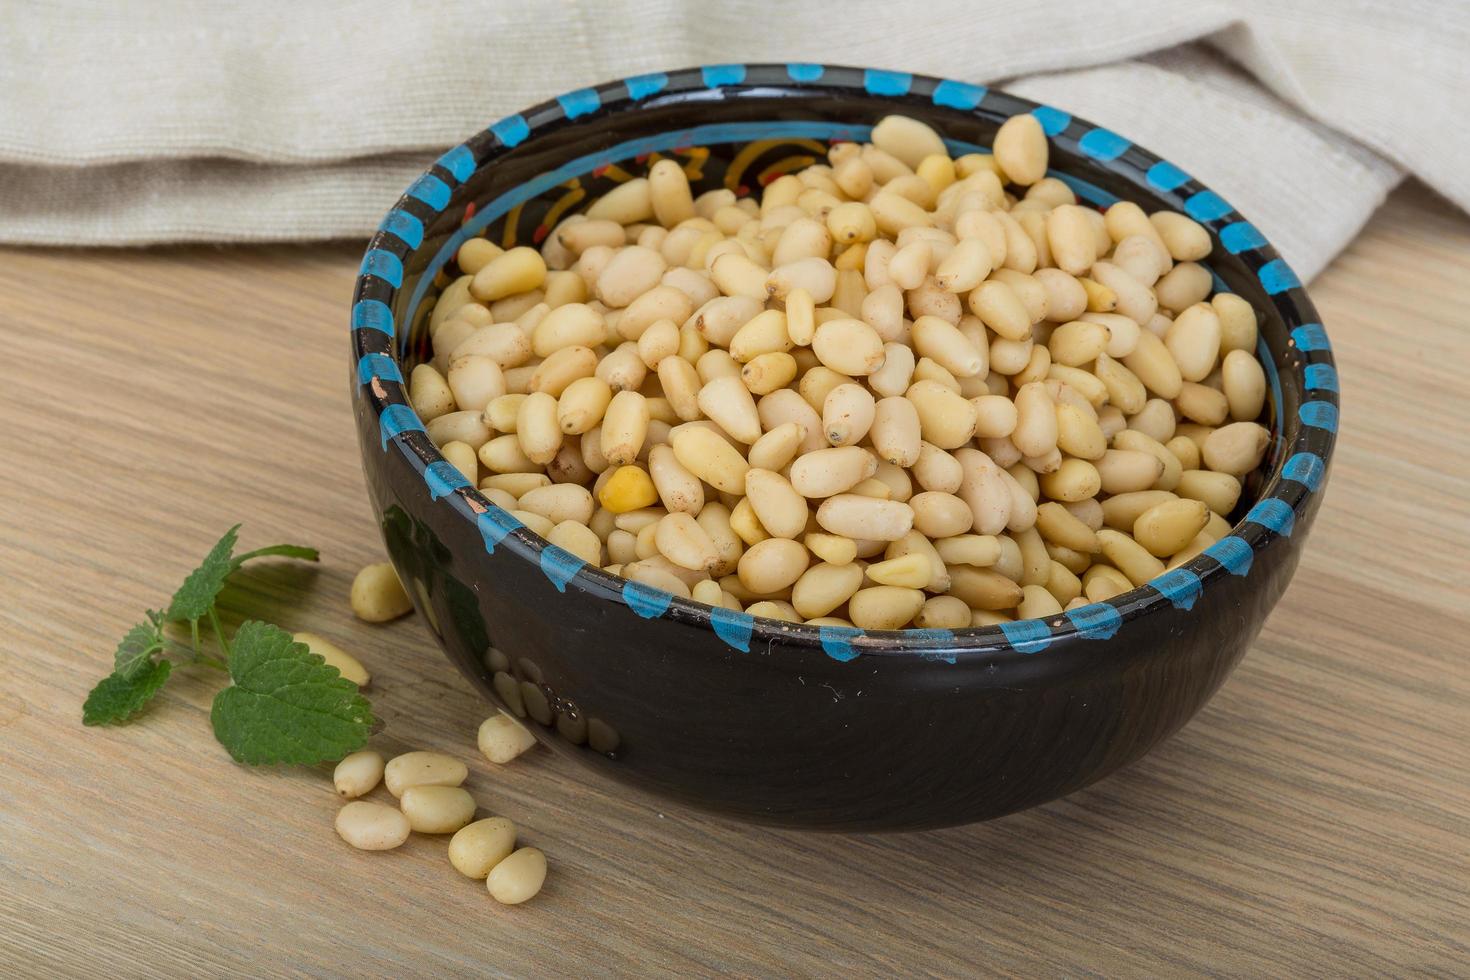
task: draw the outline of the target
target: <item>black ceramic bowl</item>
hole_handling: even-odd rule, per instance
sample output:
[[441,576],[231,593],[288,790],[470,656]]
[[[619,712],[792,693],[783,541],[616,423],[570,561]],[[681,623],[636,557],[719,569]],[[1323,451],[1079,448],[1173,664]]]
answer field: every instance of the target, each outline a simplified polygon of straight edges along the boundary
[[[602,774],[674,799],[751,820],[812,828],[856,830],[936,827],[992,818],[1067,794],[1138,758],[1185,723],[1222,684],[1287,586],[1321,497],[1337,425],[1337,382],[1328,342],[1300,282],[1256,229],[1200,182],[1119,136],[1061,111],[977,86],[885,71],[795,64],[712,66],[633,78],[571,93],[500,121],[440,157],[388,214],[364,256],[350,317],[353,398],[367,482],[389,554],[450,659],[487,697],[523,718],[542,741]],[[1269,393],[1263,420],[1275,435],[1261,471],[1249,479],[1233,532],[1196,559],[1133,592],[1056,617],[975,629],[883,632],[783,624],[688,601],[602,573],[536,536],[474,490],[432,445],[406,399],[403,377],[427,349],[427,312],[453,274],[457,246],[482,232],[501,244],[538,243],[560,216],[643,168],[655,151],[694,164],[696,192],[722,186],[743,189],[822,158],[831,141],[865,139],[871,125],[890,112],[920,117],[945,136],[956,154],[985,149],[1006,117],[1034,113],[1051,138],[1052,172],[1097,206],[1122,198],[1186,212],[1212,231],[1217,288],[1235,291],[1258,308]]]

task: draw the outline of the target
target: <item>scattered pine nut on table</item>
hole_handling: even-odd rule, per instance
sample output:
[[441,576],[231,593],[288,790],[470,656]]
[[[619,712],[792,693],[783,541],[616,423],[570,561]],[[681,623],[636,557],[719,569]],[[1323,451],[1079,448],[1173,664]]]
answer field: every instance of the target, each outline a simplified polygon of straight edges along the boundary
[[[1032,115],[1018,115],[998,129],[991,153],[950,157],[938,132],[911,117],[889,116],[873,128],[871,145],[833,144],[826,162],[777,177],[754,199],[723,190],[695,194],[678,162],[663,159],[555,227],[539,250],[467,241],[429,319],[433,357],[410,372],[410,396],[433,441],[491,500],[589,564],[686,598],[782,620],[881,629],[978,626],[1048,616],[1134,588],[1195,556],[1230,530],[1226,520],[1268,449],[1265,373],[1256,358],[1257,313],[1239,296],[1212,293],[1209,232],[1184,214],[1146,211],[1127,200],[1097,211],[1048,173],[1048,138]],[[364,618],[389,618],[401,604],[382,574],[362,586]],[[497,755],[514,731],[490,731]]]

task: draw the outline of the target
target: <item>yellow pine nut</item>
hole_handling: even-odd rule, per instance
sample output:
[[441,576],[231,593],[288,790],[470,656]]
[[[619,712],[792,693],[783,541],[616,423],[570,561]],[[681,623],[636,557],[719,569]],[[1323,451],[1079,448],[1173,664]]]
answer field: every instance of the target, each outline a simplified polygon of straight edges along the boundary
[[413,606],[392,565],[386,562],[365,565],[354,578],[350,593],[350,604],[354,613],[359,619],[369,622],[385,622],[403,616],[412,610]]
[[702,384],[706,384],[715,378],[729,376],[740,377],[743,366],[725,351],[718,348],[711,348],[703,353],[694,363],[697,374]]
[[1061,615],[1063,609],[1061,604],[1042,584],[1027,584],[1022,587],[1022,598],[1017,607],[1017,619],[1039,619]]
[[474,275],[466,274],[457,278],[444,288],[436,301],[430,316],[429,328],[431,337],[437,333],[443,324],[457,317],[471,305],[479,305],[474,303],[469,290]]
[[654,540],[659,553],[680,567],[694,570],[707,571],[716,565],[719,559],[713,542],[709,536],[690,514],[681,512],[667,514],[655,525]]
[[1093,565],[1083,575],[1084,594],[1092,602],[1102,602],[1132,590],[1133,584],[1124,574],[1117,569],[1107,565]]
[[488,891],[497,902],[507,905],[520,904],[534,897],[543,887],[547,871],[547,863],[544,853],[535,848],[527,847],[515,851],[492,868],[486,877]]
[[666,159],[657,162],[650,169],[648,179],[649,198],[653,217],[664,227],[672,229],[680,223],[696,216],[689,182],[682,168],[675,160]]
[[544,516],[531,511],[519,509],[514,509],[509,512],[523,523],[533,533],[542,537],[549,535],[554,528],[553,522]]
[[1114,436],[1113,447],[1118,450],[1144,452],[1156,458],[1162,466],[1161,472],[1151,489],[1171,491],[1176,488],[1182,473],[1182,465],[1179,459],[1162,444],[1145,433],[1135,430],[1125,430]]
[[828,447],[823,435],[820,416],[800,394],[790,389],[780,389],[761,398],[756,405],[763,427],[768,432],[787,422],[795,422],[803,428],[804,435],[800,446],[802,453]]
[[1058,425],[1055,405],[1044,384],[1040,382],[1031,382],[1021,386],[1015,397],[1017,423],[1010,439],[1024,455],[1034,457],[1045,455],[1057,447]]
[[1094,530],[1059,503],[1048,500],[1037,507],[1036,529],[1046,541],[1086,554],[1096,553],[1100,546]]
[[692,364],[680,357],[668,357],[661,360],[656,374],[658,382],[677,417],[684,421],[695,421],[703,415],[698,402],[698,393],[702,386],[696,370]]
[[1110,258],[1111,262],[1144,287],[1151,287],[1172,267],[1173,263],[1162,243],[1142,235],[1131,235],[1117,244]]
[[1222,392],[1204,385],[1190,382],[1183,382],[1179,395],[1173,400],[1180,415],[1188,420],[1208,426],[1215,426],[1225,422],[1229,414],[1229,404],[1227,396]]
[[887,483],[876,478],[870,478],[853,487],[850,492],[859,495],[887,500],[893,498],[893,490]]
[[1133,352],[1123,358],[1124,365],[1151,391],[1165,399],[1171,399],[1178,396],[1183,381],[1179,368],[1164,341],[1148,331],[1142,331]]
[[767,310],[754,316],[737,329],[729,341],[729,352],[734,359],[743,363],[765,353],[791,350],[792,342],[787,329],[786,315],[781,310]]
[[732,530],[745,545],[753,545],[772,537],[760,523],[748,498],[741,498],[730,513],[730,523]]
[[[623,577],[670,593],[681,598],[691,598],[690,587],[685,581],[671,571],[644,559],[624,566],[620,573]],[[648,533],[654,533],[651,528]]]
[[472,276],[497,256],[503,253],[503,249],[483,238],[473,238],[464,242],[456,253],[456,263],[462,272]]
[[[878,235],[876,220],[867,205],[856,200],[838,205],[829,212],[826,218],[826,226],[833,239],[840,243],[859,243],[871,241]],[[859,161],[858,166],[864,166]]]
[[801,537],[806,527],[809,513],[806,499],[799,494],[785,477],[773,471],[751,468],[745,474],[745,489],[746,497],[764,529],[773,537],[796,539]]
[[914,513],[908,503],[863,496],[851,493],[843,493],[825,499],[819,507],[816,516],[817,523],[827,532],[857,539],[876,541],[892,541],[901,537],[913,527]]
[[965,534],[937,540],[932,544],[945,565],[967,565],[987,567],[999,560],[1001,551],[998,539],[994,535],[972,534]]
[[956,377],[970,377],[982,372],[986,366],[986,359],[966,335],[954,325],[935,316],[919,316],[912,325],[912,342],[914,350],[924,357],[932,359]]
[[1116,314],[1132,319],[1136,324],[1146,323],[1157,311],[1157,300],[1150,288],[1139,281],[1124,269],[1110,262],[1100,261],[1094,263],[1089,274],[1092,279],[1114,294]]
[[573,520],[564,520],[556,525],[547,537],[549,542],[584,560],[590,565],[601,567],[602,544],[596,533],[589,528],[586,523]]
[[1051,499],[1062,502],[1078,502],[1095,496],[1101,488],[1101,475],[1097,466],[1086,460],[1069,458],[1063,460],[1057,470],[1039,476],[1039,482],[1042,492]]
[[1029,468],[1038,474],[1048,474],[1057,470],[1063,461],[1060,450],[1054,448],[1047,453],[1040,456],[1023,456],[1022,462]]
[[1092,312],[1111,312],[1117,308],[1117,297],[1114,291],[1089,277],[1079,277],[1078,282],[1083,287],[1087,297],[1087,311]]
[[823,432],[828,442],[835,447],[854,445],[862,440],[868,433],[873,423],[876,411],[876,403],[871,393],[861,386],[853,383],[840,383],[828,391],[822,403]]
[[1036,256],[1036,268],[1052,267],[1056,264],[1050,250],[1050,243],[1046,233],[1046,215],[1038,202],[1030,206],[1021,203],[1014,207],[1010,213],[1013,219],[1032,243]]
[[886,342],[883,347],[884,359],[883,366],[868,376],[867,383],[878,394],[885,397],[894,397],[903,394],[909,386],[915,369],[915,362],[913,350],[905,345],[894,342]]
[[989,354],[991,370],[994,374],[1013,377],[1025,369],[1031,362],[1031,358],[1035,345],[1030,337],[1018,341],[997,337],[991,341]]
[[[970,507],[963,499],[951,493],[935,491],[925,491],[913,496],[908,502],[913,512],[913,527],[931,539],[948,537],[963,534],[971,529],[974,519]],[[900,584],[888,582],[883,584]]]
[[1202,450],[1202,458],[1206,467],[1214,471],[1241,477],[1251,472],[1259,465],[1270,442],[1270,431],[1252,421],[1229,423],[1217,429],[1206,438]]
[[805,619],[817,618],[825,616],[845,603],[863,585],[864,573],[862,567],[849,561],[841,564],[819,563],[805,570],[793,586],[791,602],[796,612]]
[[1197,303],[1179,312],[1164,337],[1165,345],[1177,364],[1182,378],[1186,381],[1200,382],[1214,369],[1221,343],[1221,325],[1213,307],[1207,303]]
[[1157,281],[1153,288],[1161,309],[1172,311],[1181,311],[1196,303],[1204,301],[1209,294],[1213,284],[1210,274],[1204,267],[1192,262],[1181,262]]
[[1211,511],[1209,520],[1203,533],[1209,536],[1215,541],[1230,535],[1232,528],[1230,522],[1218,513]]
[[1241,483],[1236,477],[1228,473],[1203,470],[1191,470],[1183,473],[1176,491],[1180,497],[1203,501],[1214,513],[1227,517],[1238,502],[1241,491]]
[[1048,348],[1053,362],[1072,367],[1079,367],[1090,363],[1106,350],[1110,335],[1106,327],[1097,323],[1075,320],[1060,325],[1053,330],[1048,341]]
[[659,444],[650,450],[648,461],[650,475],[659,499],[668,511],[697,514],[704,508],[705,498],[702,482],[679,463],[671,447]]
[[914,618],[914,625],[919,628],[934,629],[955,629],[968,627],[971,623],[971,613],[969,607],[957,597],[945,595],[929,597]]
[[439,753],[423,751],[416,751],[400,755],[387,762],[384,772],[384,784],[391,794],[401,798],[409,787],[422,786],[458,787],[466,780],[468,771],[465,765],[452,757]]
[[789,354],[782,352],[770,352],[758,355],[742,366],[737,367],[739,377],[750,394],[763,395],[787,386],[796,376],[798,369],[795,359]]
[[1059,179],[1048,177],[1042,179],[1029,187],[1024,195],[1022,200],[1034,202],[1047,208],[1053,208],[1076,203],[1076,196],[1069,186]]
[[805,547],[799,542],[790,539],[773,537],[759,541],[748,548],[739,560],[737,574],[740,583],[754,595],[773,595],[791,587],[807,569],[810,557]]
[[792,604],[779,600],[763,600],[751,604],[745,611],[755,616],[795,623],[802,621]]
[[659,498],[654,484],[648,473],[639,467],[631,465],[619,465],[602,485],[598,497],[601,506],[614,514],[624,514],[652,506]]
[[1088,527],[1095,531],[1103,526],[1103,512],[1100,502],[1094,499],[1076,502],[1064,503],[1061,506]]
[[1175,419],[1173,406],[1161,399],[1150,399],[1144,404],[1143,408],[1129,418],[1128,427],[1145,433],[1159,442],[1164,442],[1173,437],[1175,430]]
[[1003,395],[984,395],[970,399],[976,414],[976,435],[983,438],[1000,438],[1009,436],[1014,432],[1018,419],[1015,403]]
[[372,791],[382,779],[385,764],[383,757],[378,753],[367,749],[347,755],[336,765],[333,776],[335,789],[340,796],[349,799],[358,798]]
[[1212,249],[1210,235],[1204,227],[1186,216],[1172,211],[1162,211],[1151,214],[1149,218],[1161,241],[1173,259],[1180,262],[1195,261],[1207,257]]
[[591,471],[600,475],[607,475],[610,465],[602,451],[601,434],[601,425],[594,427],[583,434],[578,441],[581,456],[584,464]]
[[1205,441],[1213,430],[1212,426],[1208,425],[1185,422],[1176,425],[1176,434],[1190,438],[1202,451]]
[[[955,449],[967,444],[975,434],[976,408],[970,401],[936,381],[922,380],[914,382],[905,397],[913,406],[919,422],[921,438],[943,449]],[[909,465],[917,461],[919,447],[915,445]]]
[[521,246],[509,250],[493,258],[475,274],[468,287],[474,298],[483,301],[493,301],[529,292],[540,287],[546,276],[547,268],[544,259],[535,249]]
[[1119,432],[1128,427],[1127,420],[1116,405],[1105,405],[1098,412],[1098,421],[1105,438],[1111,439]]
[[671,436],[671,444],[679,463],[694,475],[722,491],[730,493],[743,492],[745,474],[748,468],[746,461],[728,442],[709,429],[694,427],[682,427]]
[[406,841],[412,828],[409,819],[401,812],[381,803],[358,800],[349,803],[340,810],[335,820],[335,828],[339,836],[350,845],[361,850],[389,850],[399,846]]
[[853,623],[862,629],[877,630],[887,630],[900,629],[910,622],[923,606],[926,597],[919,589],[880,585],[860,590],[849,599],[849,611]]
[[554,458],[562,443],[563,433],[557,418],[558,407],[556,398],[544,392],[534,392],[526,397],[519,406],[516,424],[516,436],[522,452],[531,462],[541,465],[549,462]]
[[790,479],[795,491],[806,499],[820,499],[843,493],[874,475],[879,461],[866,449],[854,446],[846,446],[818,450],[800,456],[791,464]]
[[892,283],[887,271],[888,265],[897,250],[896,244],[889,239],[880,237],[870,243],[864,257],[863,274],[865,284],[870,291]]
[[798,217],[785,227],[771,253],[771,260],[774,266],[778,267],[808,259],[826,260],[832,250],[833,238],[824,221],[809,217]]
[[1158,504],[1139,515],[1132,528],[1133,538],[1155,557],[1167,558],[1183,550],[1207,524],[1210,511],[1201,500],[1177,499]]
[[928,586],[933,576],[932,562],[923,552],[912,551],[906,554],[888,559],[868,566],[865,573],[868,580],[879,585],[900,587],[910,589],[921,589]]
[[1027,112],[1010,117],[998,130],[992,145],[994,160],[1008,181],[1022,186],[1033,184],[1045,177],[1048,163],[1048,147],[1045,133],[1036,118]]
[[557,401],[557,421],[562,432],[569,435],[580,435],[600,424],[614,394],[607,382],[597,377],[579,378],[567,386]]
[[1261,413],[1264,407],[1266,388],[1264,372],[1259,361],[1247,350],[1232,349],[1225,355],[1222,365],[1222,386],[1228,403],[1230,417],[1237,421],[1254,421]]
[[1180,499],[1178,495],[1172,492],[1159,490],[1144,490],[1123,493],[1112,496],[1100,503],[1105,524],[1117,530],[1131,532],[1138,517],[1150,509],[1159,505]]
[[518,508],[542,515],[555,523],[574,521],[584,524],[590,521],[594,508],[593,498],[588,490],[578,484],[558,483],[529,490],[519,498]]
[[1217,540],[1202,532],[1197,536],[1179,552],[1169,558],[1165,568],[1171,570],[1184,564],[1201,554]]
[[506,386],[503,372],[497,361],[488,355],[472,354],[456,357],[450,362],[446,377],[446,381],[460,410],[483,410],[490,400],[506,393]]
[[1152,555],[1140,544],[1124,533],[1108,528],[1098,532],[1102,553],[1129,581],[1135,587],[1141,586],[1164,572],[1164,565],[1158,558]]
[[806,547],[824,562],[830,565],[846,565],[856,558],[856,544],[852,538],[820,532],[808,532],[802,539]]
[[482,481],[482,487],[496,489],[507,493],[517,498],[535,488],[552,485],[550,479],[542,473],[509,473],[493,475]]
[[524,331],[529,332],[537,318],[550,309],[543,304],[544,294],[540,288],[501,299],[488,304],[493,323],[514,322]]
[[1253,355],[1256,349],[1258,330],[1256,313],[1251,304],[1234,293],[1218,293],[1209,300],[1221,322],[1221,354],[1237,350]]
[[708,502],[701,510],[696,520],[709,536],[715,547],[719,560],[711,571],[712,575],[727,575],[734,571],[737,562],[744,549],[744,544],[733,528],[731,522],[731,511],[720,502]]
[[478,461],[475,448],[464,442],[450,441],[440,447],[441,454],[472,483],[477,482],[478,472]]
[[565,440],[552,461],[546,464],[546,473],[554,482],[582,484],[593,480],[596,475],[582,458],[579,440]]
[[1021,559],[1021,567],[1019,580],[1022,585],[1044,585],[1049,574],[1050,558],[1043,539],[1034,527],[1011,534],[1018,547]]
[[952,582],[949,594],[958,597],[972,609],[987,610],[1006,610],[1015,608],[1022,598],[1022,589],[1017,583],[993,568],[967,565],[954,565],[949,567]]
[[906,291],[905,298],[911,313],[915,318],[927,316],[941,319],[952,325],[958,325],[964,313],[964,306],[957,295],[939,288],[933,277],[928,277],[919,287]]
[[[595,375],[597,356],[589,347],[575,346],[558,350],[533,368],[526,387],[517,393],[543,392],[557,398],[574,380]],[[511,372],[507,372],[507,389],[516,393],[516,388],[511,382]],[[513,371],[524,371],[526,368],[518,368]]]
[[711,279],[723,295],[748,297],[763,302],[767,297],[766,280],[770,272],[743,254],[729,253],[719,257],[710,267]]
[[1075,204],[1063,204],[1054,208],[1045,218],[1046,241],[1056,266],[1075,277],[1086,274],[1098,258],[1092,227],[1086,210]]

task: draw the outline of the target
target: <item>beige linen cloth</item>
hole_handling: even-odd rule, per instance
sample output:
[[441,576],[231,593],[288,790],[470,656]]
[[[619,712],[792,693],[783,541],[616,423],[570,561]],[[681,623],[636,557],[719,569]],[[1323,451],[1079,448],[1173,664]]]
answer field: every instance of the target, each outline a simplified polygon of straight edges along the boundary
[[710,63],[799,60],[881,67],[1003,86],[1123,133],[1205,181],[1254,221],[1305,277],[1319,271],[1406,172],[1420,177],[1461,208],[1470,208],[1470,132],[1462,118],[1470,77],[1470,4],[1462,0],[1053,0],[1049,1],[847,0],[842,3],[663,0],[356,0],[255,0],[238,3],[143,0],[11,2],[0,7],[0,242],[125,246],[176,241],[299,240],[363,236],[434,155],[500,117],[564,91],[643,72]]

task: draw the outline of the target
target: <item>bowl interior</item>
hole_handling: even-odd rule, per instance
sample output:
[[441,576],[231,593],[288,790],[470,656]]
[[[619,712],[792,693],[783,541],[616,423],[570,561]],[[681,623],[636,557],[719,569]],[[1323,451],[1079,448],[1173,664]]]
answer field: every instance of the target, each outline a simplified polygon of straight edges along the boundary
[[[1320,482],[1336,430],[1336,382],[1324,336],[1300,283],[1259,232],[1217,195],[1182,171],[1117,135],[1061,111],[977,86],[881,71],[805,65],[713,66],[629,79],[569,94],[493,125],[443,156],[405,195],[369,248],[354,314],[361,358],[381,343],[360,321],[387,315],[391,355],[403,368],[428,357],[428,315],[439,292],[459,274],[453,255],[466,239],[482,235],[503,246],[540,245],[556,222],[666,156],[681,162],[696,192],[719,188],[753,192],[784,173],[821,161],[834,141],[866,141],[873,123],[897,112],[924,120],[944,136],[953,155],[987,153],[997,127],[1015,113],[1033,112],[1050,137],[1052,175],[1068,183],[1083,201],[1102,208],[1121,198],[1136,201],[1147,210],[1181,210],[1207,226],[1216,242],[1207,261],[1218,289],[1238,293],[1258,311],[1261,359],[1268,378],[1267,405],[1260,420],[1274,435],[1262,466],[1249,477],[1233,520],[1238,541],[1193,560],[1182,570],[1199,586],[1221,570],[1232,573],[1266,537],[1282,531]],[[1126,617],[1171,596],[1168,588],[1146,586],[1109,602]],[[961,632],[977,645],[1026,643],[1031,631],[989,628]],[[619,598],[623,581],[586,567],[577,576],[584,589]],[[867,636],[871,649],[937,640],[912,630]],[[782,627],[782,641],[821,643],[817,629]],[[380,387],[390,408],[403,404],[401,386]],[[416,443],[427,471],[443,457]],[[540,539],[520,528],[515,538],[538,551]],[[447,485],[443,491],[478,498],[472,489]],[[1051,628],[1086,628],[1078,616]],[[364,300],[387,308],[364,313]],[[708,615],[677,607],[692,620]]]

